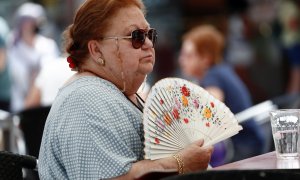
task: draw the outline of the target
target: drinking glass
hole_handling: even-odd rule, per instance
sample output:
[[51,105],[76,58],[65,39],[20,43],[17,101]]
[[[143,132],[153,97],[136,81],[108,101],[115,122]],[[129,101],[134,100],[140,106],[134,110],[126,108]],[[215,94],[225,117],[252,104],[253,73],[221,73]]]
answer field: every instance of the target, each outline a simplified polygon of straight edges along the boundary
[[298,109],[281,109],[277,110],[274,110],[270,112],[270,116],[273,138],[274,142],[276,151],[277,158],[282,159],[294,159],[299,158],[299,122],[300,110]]

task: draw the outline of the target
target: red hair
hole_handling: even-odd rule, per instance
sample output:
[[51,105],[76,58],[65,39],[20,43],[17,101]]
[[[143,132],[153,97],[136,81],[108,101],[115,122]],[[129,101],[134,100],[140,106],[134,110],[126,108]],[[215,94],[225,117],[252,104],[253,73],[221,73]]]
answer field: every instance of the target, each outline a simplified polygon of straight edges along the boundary
[[195,46],[197,53],[201,55],[202,56],[208,56],[212,59],[212,64],[216,64],[223,58],[224,40],[223,36],[215,27],[208,25],[201,25],[194,28],[187,33],[183,36],[183,40],[188,40],[192,42]]
[[64,50],[71,55],[73,60],[76,65],[79,65],[83,60],[87,58],[89,53],[88,49],[87,44],[90,40],[95,40],[100,39],[103,35],[108,29],[110,21],[109,20],[122,8],[132,6],[136,6],[144,12],[145,8],[141,0],[86,0],[79,8],[76,13],[73,23],[67,27],[63,34],[64,44]]

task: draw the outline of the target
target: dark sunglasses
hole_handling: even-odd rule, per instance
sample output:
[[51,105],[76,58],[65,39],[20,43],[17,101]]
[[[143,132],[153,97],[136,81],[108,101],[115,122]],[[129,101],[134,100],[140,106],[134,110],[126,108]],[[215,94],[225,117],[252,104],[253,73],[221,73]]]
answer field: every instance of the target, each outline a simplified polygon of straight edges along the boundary
[[115,40],[122,39],[131,39],[132,43],[132,46],[136,49],[137,49],[141,48],[144,44],[146,40],[146,37],[148,37],[152,43],[154,49],[157,39],[157,33],[155,29],[152,28],[147,31],[143,29],[138,29],[131,32],[131,36],[122,36],[106,37],[102,38],[103,40],[108,39],[117,39]]

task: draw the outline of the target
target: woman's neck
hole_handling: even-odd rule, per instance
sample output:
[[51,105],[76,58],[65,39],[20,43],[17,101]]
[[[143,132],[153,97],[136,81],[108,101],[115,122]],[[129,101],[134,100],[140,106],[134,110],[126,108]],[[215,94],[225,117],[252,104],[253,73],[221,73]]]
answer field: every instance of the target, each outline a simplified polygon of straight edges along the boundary
[[[124,80],[120,77],[115,76],[111,73],[107,72],[104,70],[101,71],[94,68],[98,66],[91,67],[93,68],[86,66],[82,66],[80,69],[78,74],[82,76],[86,75],[95,76],[99,77],[108,81],[112,83],[116,86],[117,86],[120,91],[122,91],[123,94],[128,97],[134,96],[138,90],[140,86],[143,82],[145,78],[145,76],[140,76],[142,75],[138,74],[132,78],[126,78],[125,76]],[[125,91],[122,90],[126,89],[125,90]]]

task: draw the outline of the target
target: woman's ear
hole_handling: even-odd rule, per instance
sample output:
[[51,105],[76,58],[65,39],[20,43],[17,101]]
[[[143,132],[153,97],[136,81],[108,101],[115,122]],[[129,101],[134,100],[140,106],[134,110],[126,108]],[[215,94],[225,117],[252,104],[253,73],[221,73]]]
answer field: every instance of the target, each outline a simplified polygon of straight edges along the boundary
[[98,61],[96,60],[100,58],[98,57],[102,57],[102,54],[100,48],[100,43],[96,40],[90,40],[87,45],[88,46],[89,54],[90,52],[90,56],[94,61]]

